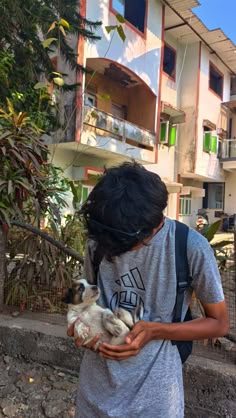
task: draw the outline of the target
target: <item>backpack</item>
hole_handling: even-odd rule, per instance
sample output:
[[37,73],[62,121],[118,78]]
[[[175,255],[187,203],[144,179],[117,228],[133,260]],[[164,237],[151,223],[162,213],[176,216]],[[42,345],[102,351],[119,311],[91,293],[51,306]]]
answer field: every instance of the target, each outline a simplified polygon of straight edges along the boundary
[[[187,256],[187,242],[189,227],[179,221],[175,221],[176,226],[175,237],[175,255],[176,273],[177,285],[175,306],[174,309],[173,322],[181,322],[182,310],[185,292],[191,285],[192,278],[190,276],[188,261]],[[192,341],[172,341],[172,344],[177,346],[179,353],[181,358],[182,364],[187,360],[192,351]],[[103,257],[102,251],[99,251],[99,247],[97,247],[94,252],[93,259],[93,266],[96,278],[98,274],[99,267]],[[188,321],[192,319],[190,308],[188,308],[186,315],[183,321]]]
[[[188,260],[187,255],[187,241],[189,229],[186,225],[180,222],[175,221],[176,226],[175,235],[175,253],[176,275],[177,282],[176,299],[174,310],[173,322],[181,322],[182,310],[185,292],[191,286],[192,278],[190,275]],[[172,341],[172,344],[177,346],[179,353],[181,358],[182,364],[187,360],[192,351],[193,341]],[[183,321],[188,321],[192,319],[191,311],[189,307]]]

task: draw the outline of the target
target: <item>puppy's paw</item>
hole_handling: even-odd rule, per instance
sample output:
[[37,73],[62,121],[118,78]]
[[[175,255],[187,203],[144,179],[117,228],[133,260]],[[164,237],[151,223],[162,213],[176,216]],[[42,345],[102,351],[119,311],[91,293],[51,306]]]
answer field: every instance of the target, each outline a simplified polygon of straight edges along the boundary
[[103,324],[107,331],[112,335],[118,337],[123,331],[125,326],[111,311],[107,310],[103,313]]
[[125,310],[121,308],[117,308],[114,313],[117,317],[118,318],[131,329],[133,327],[134,323],[133,317],[130,312]]
[[87,326],[83,325],[83,327],[80,326],[76,333],[76,337],[82,340],[83,341],[87,340],[89,336],[90,330],[91,329]]
[[118,324],[114,325],[113,325],[111,334],[116,337],[118,337],[122,334],[123,330],[123,328]]

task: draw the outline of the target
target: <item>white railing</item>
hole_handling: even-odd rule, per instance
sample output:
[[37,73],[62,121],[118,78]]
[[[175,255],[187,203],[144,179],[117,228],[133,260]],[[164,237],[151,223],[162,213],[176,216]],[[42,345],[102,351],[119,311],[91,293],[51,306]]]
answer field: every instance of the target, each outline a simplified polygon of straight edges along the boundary
[[155,134],[147,130],[125,120],[117,118],[110,114],[99,110],[97,108],[85,105],[83,109],[83,122],[88,125],[92,126],[100,130],[109,132],[112,136],[125,141],[128,139],[133,141],[150,147],[154,147],[155,141]]
[[227,139],[222,142],[222,153],[221,158],[224,159],[236,159],[236,139]]

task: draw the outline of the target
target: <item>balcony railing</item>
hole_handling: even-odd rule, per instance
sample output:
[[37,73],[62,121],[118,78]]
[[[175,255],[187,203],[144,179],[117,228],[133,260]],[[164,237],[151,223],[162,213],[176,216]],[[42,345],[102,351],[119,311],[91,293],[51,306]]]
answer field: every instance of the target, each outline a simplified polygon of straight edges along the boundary
[[105,131],[111,134],[111,136],[126,142],[132,141],[134,143],[141,144],[141,146],[145,147],[153,148],[155,141],[155,134],[147,130],[125,120],[117,118],[112,115],[102,111],[98,110],[97,108],[85,105],[83,111],[83,122],[99,130]]
[[236,139],[227,139],[222,142],[222,151],[221,158],[223,159],[236,160]]

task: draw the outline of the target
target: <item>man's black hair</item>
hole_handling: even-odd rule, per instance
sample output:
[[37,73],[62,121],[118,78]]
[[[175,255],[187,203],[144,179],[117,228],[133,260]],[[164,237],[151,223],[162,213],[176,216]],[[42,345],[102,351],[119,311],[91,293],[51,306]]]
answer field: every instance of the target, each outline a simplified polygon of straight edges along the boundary
[[168,193],[165,185],[157,174],[149,171],[136,162],[125,162],[119,166],[105,169],[104,173],[89,195],[80,212],[83,216],[86,222],[88,231],[88,237],[94,239],[102,250],[106,258],[110,259],[132,249],[135,246],[143,242],[143,240],[151,235],[153,231],[161,222],[163,218],[163,211],[167,205]]

